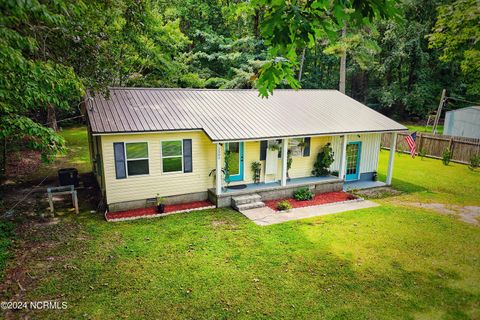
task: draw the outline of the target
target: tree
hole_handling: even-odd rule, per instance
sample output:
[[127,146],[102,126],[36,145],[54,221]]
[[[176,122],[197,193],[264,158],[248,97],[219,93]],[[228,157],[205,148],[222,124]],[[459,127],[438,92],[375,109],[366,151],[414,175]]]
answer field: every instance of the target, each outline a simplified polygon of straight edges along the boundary
[[[77,100],[83,92],[82,85],[71,67],[63,65],[48,58],[48,50],[46,44],[51,31],[61,29],[67,22],[66,15],[73,14],[78,7],[74,4],[59,2],[49,5],[42,4],[37,1],[27,2],[1,2],[0,29],[0,135],[4,142],[4,146],[9,144],[26,146],[41,151],[42,159],[47,160],[64,148],[63,139],[53,130],[40,123],[36,114],[50,108],[67,109],[71,107],[72,102]],[[5,172],[5,159],[2,160],[2,172]],[[42,33],[42,37],[37,36]]]
[[257,86],[262,96],[266,96],[284,81],[294,88],[299,88],[299,83],[294,76],[294,70],[298,64],[297,51],[301,51],[305,46],[312,47],[317,40],[329,36],[334,37],[337,30],[341,29],[347,20],[355,24],[361,24],[376,17],[386,17],[395,15],[394,2],[390,0],[374,1],[333,1],[317,0],[305,2],[301,1],[286,1],[258,0],[253,3],[266,9],[261,23],[262,35],[269,50],[270,61],[265,64],[260,71]]
[[480,96],[480,4],[478,0],[457,0],[452,3],[443,5],[438,8],[437,20],[429,37],[429,44],[431,48],[438,48],[442,50],[442,54],[439,57],[441,61],[448,62],[459,60],[462,73],[464,74],[469,84],[468,93]]

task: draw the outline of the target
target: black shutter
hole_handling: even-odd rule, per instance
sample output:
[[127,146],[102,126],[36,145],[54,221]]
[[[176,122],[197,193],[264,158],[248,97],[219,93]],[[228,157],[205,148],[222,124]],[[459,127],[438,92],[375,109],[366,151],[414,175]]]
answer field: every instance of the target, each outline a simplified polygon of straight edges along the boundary
[[266,155],[268,142],[267,140],[263,140],[261,141],[260,142],[260,160],[266,160]]
[[184,139],[183,142],[183,153],[184,169],[184,173],[188,173],[192,172],[193,169],[192,164],[192,139]]
[[115,164],[116,178],[118,179],[122,179],[126,178],[125,154],[124,149],[124,144],[125,143],[121,142],[119,143],[115,143],[113,144],[114,148],[114,156]]
[[[282,157],[282,153],[283,143],[282,139],[278,139],[277,138],[276,143],[280,145],[280,149],[278,151],[278,158],[281,159]],[[288,149],[288,145],[287,143],[287,147]]]
[[311,138],[310,137],[306,137],[305,139],[304,137],[304,145],[303,156],[306,157],[310,156],[310,142]]

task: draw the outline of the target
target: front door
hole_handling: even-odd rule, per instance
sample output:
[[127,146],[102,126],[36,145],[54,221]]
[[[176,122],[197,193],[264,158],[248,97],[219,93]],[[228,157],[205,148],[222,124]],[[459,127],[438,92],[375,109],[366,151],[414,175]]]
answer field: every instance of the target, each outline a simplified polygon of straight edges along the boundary
[[244,167],[243,158],[244,158],[243,154],[244,146],[243,142],[232,142],[225,144],[225,156],[226,160],[225,167],[228,168],[229,174],[229,178],[225,180],[228,182],[239,181],[243,181],[244,177],[243,178]]
[[346,174],[345,181],[359,180],[359,168],[360,162],[361,146],[361,142],[351,142],[347,144],[346,157]]

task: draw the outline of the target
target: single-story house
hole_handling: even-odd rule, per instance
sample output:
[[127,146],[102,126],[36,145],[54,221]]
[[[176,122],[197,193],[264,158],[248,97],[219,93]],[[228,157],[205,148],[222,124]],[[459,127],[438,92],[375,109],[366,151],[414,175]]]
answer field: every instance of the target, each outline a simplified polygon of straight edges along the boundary
[[[372,180],[377,168],[382,133],[393,132],[391,150],[395,150],[396,132],[407,130],[404,126],[373,110],[336,90],[277,90],[268,98],[259,97],[257,90],[171,89],[141,88],[111,88],[109,96],[86,95],[85,104],[93,169],[109,210],[114,211],[150,206],[154,203],[157,195],[165,198],[167,204],[209,199],[219,207],[231,206],[232,198],[252,195],[267,200],[289,196],[297,188],[307,186],[316,193],[342,190],[343,184],[352,181]],[[334,152],[334,161],[329,169],[337,175],[313,176],[312,171],[319,152],[329,142]],[[394,152],[391,152],[386,184],[391,184]],[[252,171],[253,162],[260,162],[260,171]],[[292,165],[287,173],[288,157]]]
[[480,139],[480,106],[473,106],[446,112],[444,124],[443,135],[456,136],[463,137]]

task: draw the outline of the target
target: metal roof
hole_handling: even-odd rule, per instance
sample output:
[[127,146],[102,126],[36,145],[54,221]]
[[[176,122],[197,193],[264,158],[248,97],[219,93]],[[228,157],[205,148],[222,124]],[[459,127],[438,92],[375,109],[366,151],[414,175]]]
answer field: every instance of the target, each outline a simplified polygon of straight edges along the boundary
[[277,89],[269,98],[260,98],[257,90],[179,89],[128,88],[111,88],[108,99],[99,94],[87,99],[87,107],[88,117],[93,134],[131,133],[187,130],[202,130],[214,141],[254,140],[298,136],[332,135],[348,133],[397,131],[406,130],[407,128],[336,90],[301,90]]
[[474,109],[472,110],[480,111],[480,106],[469,106],[471,107],[466,107],[458,109],[446,111],[447,112],[453,112],[462,111],[469,110]]

